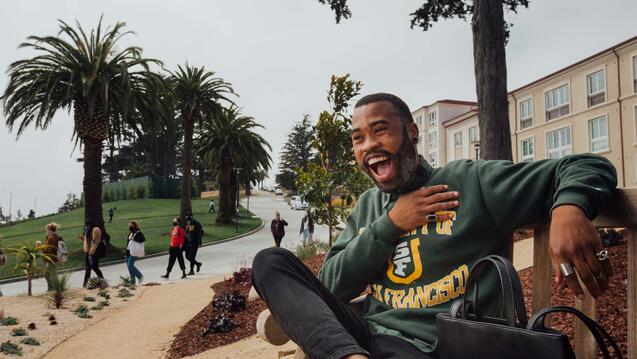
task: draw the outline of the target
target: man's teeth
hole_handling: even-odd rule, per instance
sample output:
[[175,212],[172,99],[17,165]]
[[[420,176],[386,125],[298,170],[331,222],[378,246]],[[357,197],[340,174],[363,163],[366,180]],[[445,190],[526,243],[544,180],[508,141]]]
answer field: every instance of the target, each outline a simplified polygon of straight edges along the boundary
[[373,165],[379,162],[381,162],[389,159],[389,157],[385,156],[377,156],[379,157],[374,157],[368,160],[368,165]]

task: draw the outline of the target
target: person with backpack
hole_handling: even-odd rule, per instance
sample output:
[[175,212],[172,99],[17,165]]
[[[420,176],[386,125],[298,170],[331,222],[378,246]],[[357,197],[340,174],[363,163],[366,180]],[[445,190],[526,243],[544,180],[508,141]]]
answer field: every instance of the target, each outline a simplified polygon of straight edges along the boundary
[[106,243],[103,241],[101,229],[95,223],[92,219],[87,219],[85,222],[85,229],[84,233],[80,238],[83,242],[83,249],[86,255],[85,260],[85,274],[83,284],[85,288],[91,275],[91,270],[95,272],[99,278],[104,278],[99,266],[99,258],[105,257],[106,253]]
[[[64,258],[58,256],[58,248],[62,245],[66,249],[62,237],[57,234],[57,230],[59,229],[59,225],[55,222],[51,222],[45,226],[46,234],[45,247],[42,252],[47,255],[50,260],[46,264],[47,277],[46,275],[47,287],[47,291],[51,291],[50,279],[52,275],[57,275],[56,266],[57,263],[62,261]],[[67,259],[68,257],[68,251],[67,253]]]
[[272,220],[271,225],[271,231],[273,235],[275,241],[276,247],[280,247],[282,239],[285,235],[285,228],[283,228],[289,224],[285,220],[281,219],[280,212],[276,211],[275,214],[275,219]]
[[194,268],[196,265],[197,269],[197,273],[201,270],[202,263],[197,261],[196,257],[198,249],[202,244],[202,238],[204,234],[203,228],[200,222],[199,222],[192,217],[192,214],[188,214],[186,217],[187,221],[186,232],[186,258],[190,263],[190,271],[187,275],[195,275]]
[[183,256],[182,251],[184,245],[185,239],[185,232],[181,225],[181,219],[177,217],[173,219],[173,229],[171,233],[171,238],[169,252],[169,261],[167,269],[166,274],[161,276],[163,278],[168,279],[175,262],[175,260],[178,260],[180,268],[182,271],[182,279],[187,277],[185,270],[185,265]]
[[144,235],[141,231],[140,223],[132,219],[128,225],[129,233],[127,247],[127,266],[132,282],[135,283],[135,279],[137,279],[137,283],[141,284],[143,280],[143,275],[135,265],[135,261],[145,255],[144,246],[145,239]]

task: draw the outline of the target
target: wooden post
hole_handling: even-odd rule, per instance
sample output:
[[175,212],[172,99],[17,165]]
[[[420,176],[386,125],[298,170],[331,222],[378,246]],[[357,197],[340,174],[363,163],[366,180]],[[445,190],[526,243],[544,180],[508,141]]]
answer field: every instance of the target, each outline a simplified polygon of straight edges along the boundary
[[628,266],[627,264],[628,282],[627,284],[628,288],[627,302],[628,324],[627,340],[628,350],[628,359],[637,359],[637,274],[637,227],[630,227],[627,231],[627,256]]
[[[580,320],[574,319],[575,323],[575,353],[577,358],[595,358],[598,350],[598,347],[595,339],[586,326]],[[576,308],[592,319],[597,321],[597,314],[596,301],[588,292],[585,288],[584,284],[580,281],[580,285],[584,288],[585,296],[583,300],[576,299]]]
[[[535,229],[534,239],[533,260],[533,281],[532,304],[532,309],[533,313],[537,313],[541,309],[550,306],[551,298],[551,260],[549,250],[549,228]],[[550,326],[550,321],[547,322],[547,326]]]

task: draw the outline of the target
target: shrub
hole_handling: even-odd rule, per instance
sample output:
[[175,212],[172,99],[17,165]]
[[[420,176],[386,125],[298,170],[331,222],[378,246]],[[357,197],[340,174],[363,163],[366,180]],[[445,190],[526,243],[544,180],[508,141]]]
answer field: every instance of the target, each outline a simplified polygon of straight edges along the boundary
[[0,325],[5,326],[9,326],[18,324],[18,319],[14,317],[9,316],[0,320]]
[[86,288],[89,289],[104,289],[108,287],[108,283],[105,279],[96,277],[91,277],[87,283]]
[[120,276],[120,279],[119,286],[122,286],[126,288],[134,290],[135,288],[135,283],[134,278],[133,278],[129,276]]
[[72,310],[72,312],[77,314],[84,313],[88,313],[89,311],[88,307],[86,305],[80,304],[76,309]]
[[36,324],[32,322],[31,324],[30,322],[27,328],[30,330],[35,330],[37,329]]
[[213,307],[218,309],[220,308],[229,311],[234,312],[238,312],[246,309],[246,302],[245,297],[235,290],[233,293],[226,293],[215,296],[213,300]]
[[108,291],[106,290],[100,290],[97,294],[97,295],[106,299],[110,299],[110,295]]
[[231,331],[236,325],[226,314],[222,313],[210,319],[209,319],[206,327],[203,332],[203,335],[206,335],[210,333],[225,333]]
[[27,332],[24,328],[20,327],[16,328],[15,328],[10,332],[11,336],[24,336],[28,333]]
[[84,301],[89,302],[95,302],[96,299],[94,297],[90,296],[85,296],[83,299]]
[[66,297],[66,293],[70,287],[69,282],[70,273],[58,274],[56,273],[58,272],[50,271],[47,279],[50,289],[50,299],[54,305],[57,309],[61,308]]
[[252,272],[251,268],[243,267],[238,271],[233,273],[233,281],[236,283],[250,283],[251,281],[251,276]]
[[10,341],[7,341],[0,344],[0,352],[7,355],[16,355],[21,356],[22,354],[22,349],[16,344]]
[[117,297],[122,298],[132,297],[134,295],[126,288],[121,288],[118,293],[117,296]]
[[21,340],[20,343],[27,345],[35,346],[39,346],[40,344],[40,343],[37,339],[30,337],[28,337]]
[[79,318],[84,319],[89,319],[93,317],[87,312],[81,312],[83,313],[78,313],[76,314]]
[[109,302],[107,301],[100,301],[97,305],[102,307],[109,306]]
[[141,187],[137,187],[136,191],[137,193],[137,197],[138,199],[142,199],[146,198],[146,188],[139,186]]
[[301,243],[296,248],[292,248],[292,252],[302,261],[314,257],[320,253],[325,252],[330,249],[329,244],[316,240],[308,240],[305,244]]

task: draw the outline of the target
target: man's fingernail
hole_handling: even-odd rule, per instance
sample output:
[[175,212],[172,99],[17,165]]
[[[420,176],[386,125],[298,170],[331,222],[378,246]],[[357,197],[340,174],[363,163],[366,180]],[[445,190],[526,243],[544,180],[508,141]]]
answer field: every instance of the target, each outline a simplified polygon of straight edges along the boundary
[[444,189],[448,189],[448,185],[444,185]]

